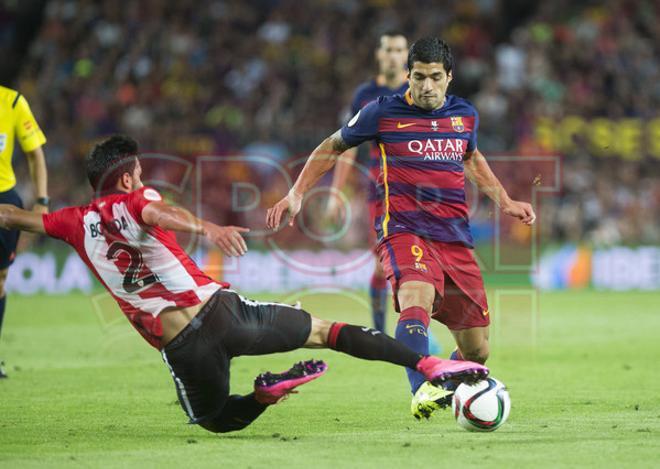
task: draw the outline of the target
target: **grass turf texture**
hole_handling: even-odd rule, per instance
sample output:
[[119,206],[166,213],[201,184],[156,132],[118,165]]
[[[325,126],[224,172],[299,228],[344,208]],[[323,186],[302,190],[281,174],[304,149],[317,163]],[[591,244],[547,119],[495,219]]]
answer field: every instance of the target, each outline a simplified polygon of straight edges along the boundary
[[[513,407],[509,422],[493,434],[471,434],[457,427],[449,411],[437,414],[428,422],[416,422],[409,413],[410,398],[403,370],[387,364],[361,361],[327,350],[305,350],[263,357],[241,357],[232,362],[232,392],[248,393],[253,379],[260,371],[287,369],[294,361],[314,357],[329,362],[329,374],[301,388],[299,394],[268,410],[259,420],[242,432],[217,436],[188,424],[176,401],[172,380],[158,353],[147,345],[103,298],[93,303],[85,295],[10,297],[0,356],[7,362],[10,379],[0,382],[0,467],[60,466],[85,467],[155,466],[285,467],[420,467],[424,464],[442,466],[602,466],[652,466],[660,457],[660,378],[656,370],[660,356],[657,333],[660,328],[660,293],[542,293],[535,301],[525,291],[501,296],[490,294],[493,313],[491,373],[509,386]],[[325,318],[369,324],[365,297],[309,293],[302,298],[305,309]],[[452,342],[447,331],[437,323],[432,328],[449,353]],[[388,326],[391,331],[396,317],[391,313]]]

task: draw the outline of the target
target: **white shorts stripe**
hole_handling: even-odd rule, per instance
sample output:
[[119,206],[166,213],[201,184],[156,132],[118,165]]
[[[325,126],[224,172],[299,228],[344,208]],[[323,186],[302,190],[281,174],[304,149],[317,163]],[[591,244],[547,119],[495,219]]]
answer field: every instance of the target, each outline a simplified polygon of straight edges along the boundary
[[299,301],[294,305],[276,302],[265,302],[253,300],[244,297],[237,292],[233,290],[229,289],[225,289],[225,291],[230,291],[237,294],[241,301],[246,304],[252,306],[259,306],[261,305],[266,306],[270,305],[271,306],[281,306],[290,308],[301,309],[301,304]]
[[184,404],[185,408],[187,414],[190,419],[195,419],[194,414],[182,381],[176,376],[173,369],[168,361],[164,350],[160,350],[164,361],[168,367],[179,391],[182,400]]

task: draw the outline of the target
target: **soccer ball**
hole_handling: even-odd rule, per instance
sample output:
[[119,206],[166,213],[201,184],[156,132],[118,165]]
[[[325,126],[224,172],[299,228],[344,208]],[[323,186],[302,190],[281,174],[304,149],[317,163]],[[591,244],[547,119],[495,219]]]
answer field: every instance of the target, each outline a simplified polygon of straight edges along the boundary
[[452,409],[457,422],[462,427],[470,431],[490,432],[500,427],[508,418],[511,405],[509,395],[505,385],[501,382],[493,378],[488,378],[473,385],[461,384],[456,389],[452,402]]

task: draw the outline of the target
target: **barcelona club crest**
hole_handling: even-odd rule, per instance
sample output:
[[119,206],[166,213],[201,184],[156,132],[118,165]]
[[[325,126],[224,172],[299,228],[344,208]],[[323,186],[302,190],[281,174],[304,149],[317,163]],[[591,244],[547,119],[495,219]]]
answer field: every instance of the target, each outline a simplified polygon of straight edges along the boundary
[[464,131],[465,129],[462,119],[463,118],[459,116],[457,117],[451,117],[451,124],[454,131],[459,133]]

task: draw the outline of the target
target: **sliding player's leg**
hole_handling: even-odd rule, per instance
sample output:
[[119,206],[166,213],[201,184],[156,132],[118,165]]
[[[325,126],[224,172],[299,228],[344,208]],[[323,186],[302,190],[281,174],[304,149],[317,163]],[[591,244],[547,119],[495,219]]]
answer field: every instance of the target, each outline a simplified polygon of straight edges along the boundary
[[212,336],[213,332],[217,332],[218,321],[214,317],[212,309],[207,305],[177,337],[163,348],[161,352],[163,360],[167,365],[173,378],[180,404],[187,415],[191,424],[197,424],[212,432],[227,432],[243,428],[260,415],[266,407],[255,400],[254,395],[242,396],[229,396],[229,380],[230,358],[228,354]]
[[[306,311],[280,303],[260,302],[247,299],[233,292],[227,291],[217,295],[231,314],[225,315],[232,321],[227,326],[223,342],[231,357],[242,355],[261,355],[292,350],[303,347],[312,348],[328,347],[361,359],[386,361],[398,365],[415,369],[422,375],[422,379],[438,383],[453,380],[470,380],[487,375],[487,369],[475,363],[441,360],[412,350],[404,344],[374,329],[360,326],[337,323],[311,317]],[[256,381],[257,398],[264,398],[269,394],[276,401],[298,386],[325,373],[325,363],[310,361],[281,374],[260,375]]]
[[[181,406],[188,415],[190,423],[197,424],[211,432],[220,433],[241,430],[258,418],[270,405],[278,402],[297,386],[323,374],[326,365],[321,362],[308,362],[297,364],[287,372],[276,375],[260,375],[255,382],[255,391],[246,395],[229,395],[229,379],[230,359],[237,355],[270,353],[291,350],[303,346],[310,333],[311,320],[308,314],[285,305],[256,303],[243,298],[234,292],[221,290],[212,296],[204,307],[178,335],[162,349],[162,356],[173,377]],[[280,382],[287,382],[286,392],[282,392],[274,385]],[[262,387],[270,391],[262,393]],[[280,314],[274,316],[277,308]]]
[[[448,380],[471,381],[482,378],[488,374],[487,368],[472,362],[453,362],[423,355],[413,351],[398,341],[380,332],[370,328],[327,321],[311,317],[306,311],[285,304],[253,301],[243,297],[232,291],[222,291],[213,296],[205,308],[212,308],[217,326],[204,328],[208,331],[216,331],[217,339],[229,358],[241,355],[262,355],[293,350],[301,347],[314,348],[328,347],[362,359],[386,361],[398,365],[416,369],[428,380],[440,385]],[[250,422],[264,410],[266,405],[277,403],[297,387],[322,375],[327,370],[324,362],[309,360],[295,365],[284,373],[264,373],[255,379],[255,394],[243,397],[253,404],[248,406],[252,413],[238,419]],[[218,413],[216,418],[195,422],[212,431],[229,431],[239,428],[215,427],[209,425],[208,421],[219,422],[228,414],[228,407]],[[225,405],[232,405],[232,399],[228,399]],[[209,319],[202,317],[205,327]],[[236,413],[241,414],[242,410],[236,407]]]
[[182,331],[162,349],[162,356],[172,375],[181,406],[189,417],[189,423],[196,424],[212,432],[219,433],[229,432],[243,429],[260,416],[272,402],[260,400],[256,392],[242,395],[229,395],[229,379],[230,361],[233,356],[226,343],[231,342],[232,334],[252,343],[260,337],[260,329],[252,327],[249,335],[241,328],[233,329],[238,320],[232,314],[232,309],[236,311],[237,295],[232,292],[220,291],[213,295],[202,309]]
[[374,329],[360,326],[312,318],[312,326],[309,338],[305,346],[311,348],[327,347],[337,351],[345,353],[357,358],[382,361],[417,370],[425,379],[437,385],[448,381],[471,382],[481,379],[488,375],[488,369],[478,364],[469,361],[457,362],[417,353],[401,342]]
[[[222,318],[222,326],[218,333],[223,347],[231,358],[244,355],[263,355],[294,350],[304,346],[310,334],[312,320],[309,314],[295,307],[281,303],[256,301],[246,298],[231,290],[224,290],[215,294],[209,303],[213,302],[217,315]],[[248,399],[248,410],[262,408],[279,402],[299,386],[319,377],[325,373],[327,366],[321,361],[311,360],[294,364],[290,369],[280,373],[262,373],[254,380],[254,393],[243,397]],[[225,412],[240,414],[246,403],[235,399],[235,406]],[[251,415],[248,411],[247,418],[238,416],[238,420],[249,420]],[[253,406],[249,404],[253,400],[260,404]]]
[[224,292],[219,296],[228,303],[227,308],[231,310],[232,323],[228,327],[229,331],[223,341],[231,356],[248,355],[263,355],[303,348],[332,348],[363,359],[388,361],[403,366],[415,367],[424,354],[419,354],[379,331],[366,327],[341,323],[335,323],[313,317],[305,311],[289,305],[271,302],[260,302],[247,299],[233,292]]
[[403,344],[377,330],[362,326],[330,321],[312,317],[312,326],[309,337],[305,345],[308,348],[328,348],[348,354],[354,357],[369,360],[386,361],[401,366],[415,368],[424,356],[415,352]]
[[[362,359],[387,361],[395,364],[414,368],[418,365],[423,366],[430,378],[439,381],[450,379],[454,376],[453,370],[438,369],[436,361],[445,362],[416,353],[397,341],[376,330],[371,328],[327,321],[310,316],[306,311],[285,304],[250,300],[234,292],[226,291],[218,295],[230,319],[223,342],[231,356],[248,355],[262,355],[293,350],[299,348],[331,348]],[[326,369],[325,363],[314,360],[298,364],[284,373],[264,373],[255,379],[255,391],[258,399],[266,403],[276,403],[299,386],[322,375]]]

